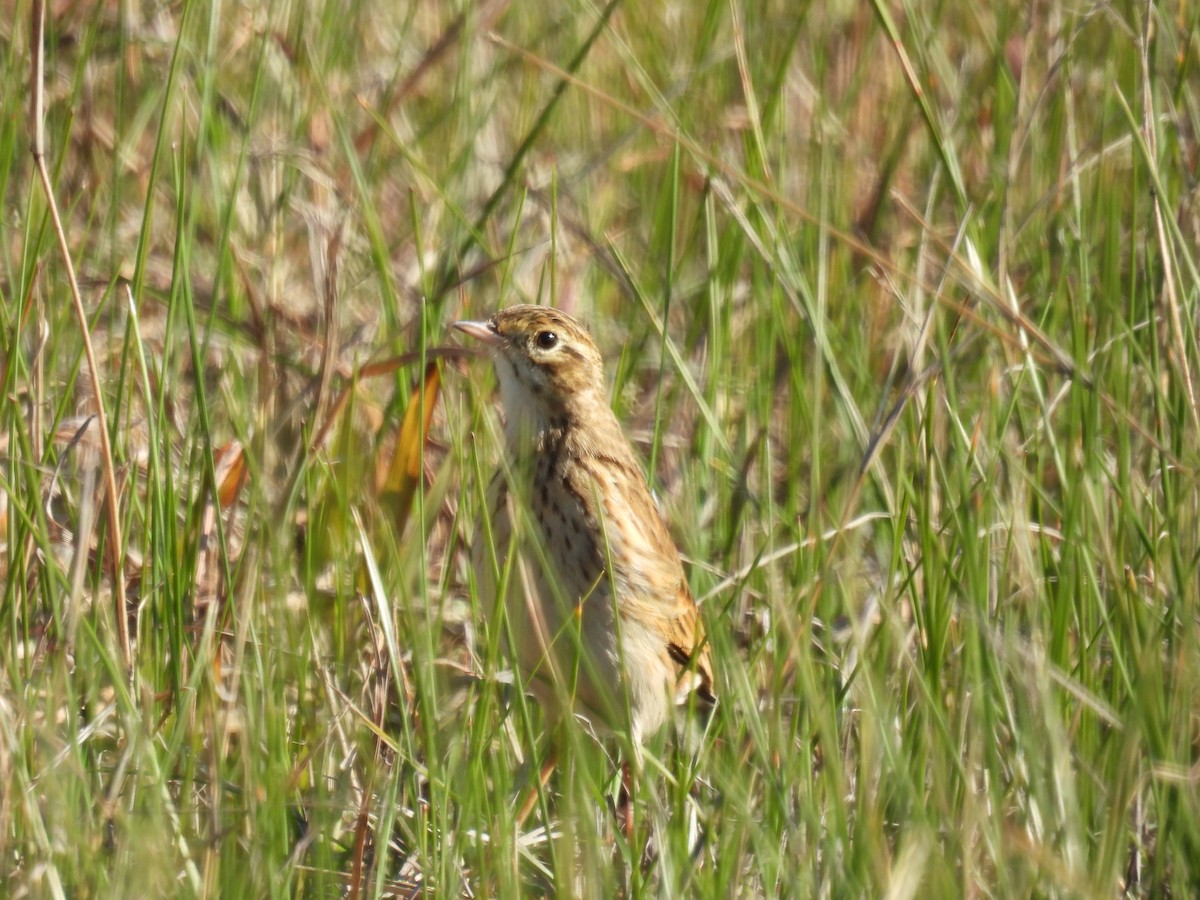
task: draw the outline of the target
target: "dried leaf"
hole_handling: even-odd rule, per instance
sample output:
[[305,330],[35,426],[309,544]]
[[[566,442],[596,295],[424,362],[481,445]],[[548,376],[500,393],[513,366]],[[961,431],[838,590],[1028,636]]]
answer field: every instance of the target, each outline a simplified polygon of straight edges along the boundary
[[239,441],[232,441],[215,451],[215,472],[217,484],[217,496],[222,509],[228,509],[234,502],[244,484],[247,473],[244,451]]
[[436,362],[430,362],[426,368],[423,384],[416,385],[406,411],[389,465],[378,480],[381,507],[390,513],[398,533],[402,531],[407,521],[415,492],[422,474],[423,445],[428,433],[430,421],[439,395],[440,375]]

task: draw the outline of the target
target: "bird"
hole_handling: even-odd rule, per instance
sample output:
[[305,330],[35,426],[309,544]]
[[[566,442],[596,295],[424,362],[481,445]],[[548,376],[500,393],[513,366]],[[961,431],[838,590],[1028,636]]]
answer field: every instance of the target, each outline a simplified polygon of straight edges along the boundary
[[505,455],[486,492],[492,551],[474,547],[474,566],[484,606],[494,610],[503,571],[512,571],[503,597],[513,655],[527,687],[555,715],[572,714],[584,718],[599,734],[624,733],[637,749],[663,726],[676,706],[692,701],[706,713],[716,704],[712,656],[705,629],[687,581],[678,549],[654,500],[637,457],[607,399],[602,356],[585,327],[568,314],[547,306],[517,305],[502,309],[485,321],[457,321],[452,325],[491,350],[504,414]]

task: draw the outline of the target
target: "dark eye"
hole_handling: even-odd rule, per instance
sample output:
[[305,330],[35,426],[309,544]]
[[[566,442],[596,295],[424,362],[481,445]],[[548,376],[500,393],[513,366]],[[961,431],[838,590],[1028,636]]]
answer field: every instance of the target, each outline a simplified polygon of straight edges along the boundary
[[539,331],[535,338],[535,342],[540,349],[547,350],[551,349],[557,345],[559,339],[556,333],[549,331]]

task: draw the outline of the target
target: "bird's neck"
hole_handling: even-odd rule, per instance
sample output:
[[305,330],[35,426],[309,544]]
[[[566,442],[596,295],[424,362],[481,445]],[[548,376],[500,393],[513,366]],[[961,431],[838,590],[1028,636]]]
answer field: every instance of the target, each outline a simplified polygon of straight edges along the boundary
[[501,404],[505,415],[505,438],[510,458],[519,460],[533,454],[566,450],[577,456],[610,455],[628,446],[618,421],[602,391],[588,387],[566,398],[551,396],[546,386],[521,379],[502,358],[497,365]]
[[575,404],[551,409],[526,397],[524,402],[504,402],[506,446],[511,459],[523,459],[535,454],[568,452],[573,456],[619,455],[628,445],[614,413],[602,398],[597,397],[584,404]]

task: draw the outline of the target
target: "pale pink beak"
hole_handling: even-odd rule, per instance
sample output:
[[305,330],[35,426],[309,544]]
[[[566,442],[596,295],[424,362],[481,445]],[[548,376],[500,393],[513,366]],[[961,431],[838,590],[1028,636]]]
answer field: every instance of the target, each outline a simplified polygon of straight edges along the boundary
[[491,323],[487,321],[478,321],[464,320],[452,323],[452,327],[461,331],[489,346],[497,346],[503,343],[504,339],[497,333]]

